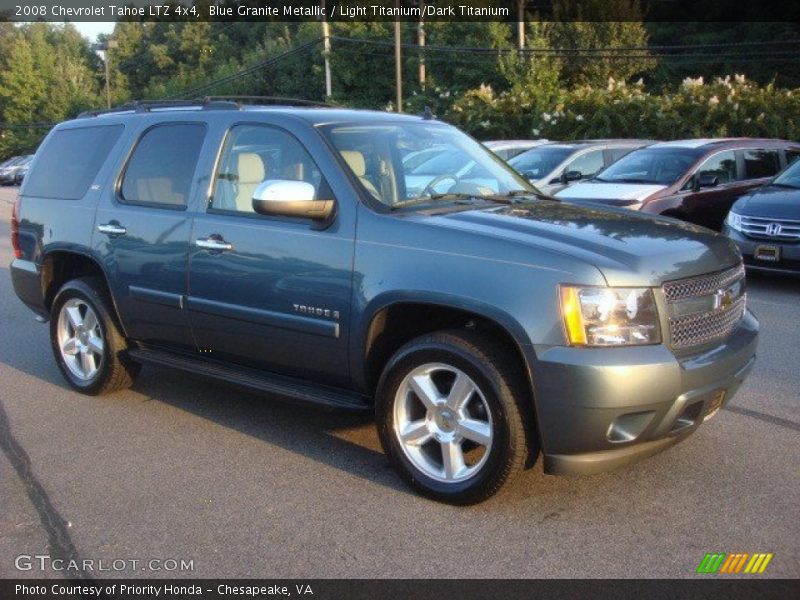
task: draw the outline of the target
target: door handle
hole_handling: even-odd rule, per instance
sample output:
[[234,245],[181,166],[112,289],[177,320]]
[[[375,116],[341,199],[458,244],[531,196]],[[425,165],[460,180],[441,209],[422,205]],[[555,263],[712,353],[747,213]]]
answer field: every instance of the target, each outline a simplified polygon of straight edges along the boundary
[[125,235],[127,232],[126,228],[118,224],[112,223],[102,224],[97,226],[97,230],[101,233],[111,235]]
[[213,235],[206,238],[200,238],[195,241],[196,246],[203,249],[215,251],[229,251],[233,249],[233,245],[225,241],[219,236]]

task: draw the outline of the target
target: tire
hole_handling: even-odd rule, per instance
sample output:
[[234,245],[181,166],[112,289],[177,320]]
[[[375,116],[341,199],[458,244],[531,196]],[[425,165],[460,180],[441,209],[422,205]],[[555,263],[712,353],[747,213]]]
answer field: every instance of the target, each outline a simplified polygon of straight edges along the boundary
[[116,322],[110,299],[101,280],[92,276],[69,281],[62,286],[55,297],[51,310],[50,327],[51,346],[58,366],[68,383],[75,389],[87,395],[102,395],[130,387],[138,374],[141,365],[132,361],[127,355],[128,344]]
[[509,485],[527,464],[533,464],[540,450],[534,427],[532,401],[523,374],[513,367],[519,363],[516,356],[505,347],[488,338],[469,331],[445,331],[419,337],[405,345],[390,359],[380,379],[376,396],[376,421],[381,442],[385,452],[405,483],[420,494],[438,501],[460,505],[476,504],[487,499]]

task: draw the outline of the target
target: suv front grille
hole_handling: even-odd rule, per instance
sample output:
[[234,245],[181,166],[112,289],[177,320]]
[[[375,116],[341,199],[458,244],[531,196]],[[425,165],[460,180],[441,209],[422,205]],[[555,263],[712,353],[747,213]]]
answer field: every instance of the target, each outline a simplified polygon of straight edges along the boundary
[[681,348],[698,345],[726,337],[735,329],[744,314],[746,296],[742,295],[727,309],[701,313],[670,319],[670,324],[673,348]]
[[696,277],[668,282],[663,285],[663,289],[667,302],[673,303],[681,300],[714,294],[721,289],[725,289],[744,277],[744,266],[741,262],[738,266],[722,271]]
[[758,217],[742,216],[742,232],[749,237],[768,239],[777,241],[792,242],[800,241],[800,221],[792,220],[780,220]]
[[704,344],[725,338],[733,332],[745,314],[746,298],[744,283],[744,266],[741,264],[726,270],[701,276],[664,283],[662,288],[670,310],[669,324],[673,348],[681,349]]

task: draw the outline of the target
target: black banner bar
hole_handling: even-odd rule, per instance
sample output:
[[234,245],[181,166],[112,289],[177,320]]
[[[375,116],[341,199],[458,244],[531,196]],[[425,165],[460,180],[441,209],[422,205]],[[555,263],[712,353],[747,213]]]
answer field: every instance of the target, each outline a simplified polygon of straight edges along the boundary
[[695,580],[342,580],[141,580],[121,579],[87,580],[0,580],[0,598],[7,600],[64,600],[94,598],[109,600],[214,600],[284,598],[324,600],[486,600],[490,599],[507,600],[535,599],[539,600],[613,598],[617,600],[632,598],[639,600],[685,600],[719,598],[730,600],[781,600],[800,597],[800,580],[774,580],[738,577],[710,577],[701,575]]
[[[449,21],[453,22],[488,21],[515,22],[519,20],[519,3],[515,0],[132,0],[0,0],[0,19],[18,22],[41,21],[59,22],[158,21],[307,21],[326,19],[333,22],[370,21]],[[524,0],[524,19],[530,21],[634,21],[705,22],[800,21],[800,4],[783,0],[761,0],[757,2],[722,2],[718,0],[632,0],[612,5],[594,0]]]

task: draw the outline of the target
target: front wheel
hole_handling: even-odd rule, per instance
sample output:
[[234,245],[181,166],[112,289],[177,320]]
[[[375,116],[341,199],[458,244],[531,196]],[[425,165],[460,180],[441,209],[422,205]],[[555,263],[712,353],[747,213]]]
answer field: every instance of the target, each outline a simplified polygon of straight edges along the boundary
[[515,368],[516,358],[502,346],[471,332],[454,331],[426,335],[414,340],[399,350],[389,362],[380,381],[376,398],[376,418],[383,448],[406,483],[421,494],[437,500],[455,504],[473,504],[487,499],[512,481],[538,449],[532,425],[532,405],[522,376]]

